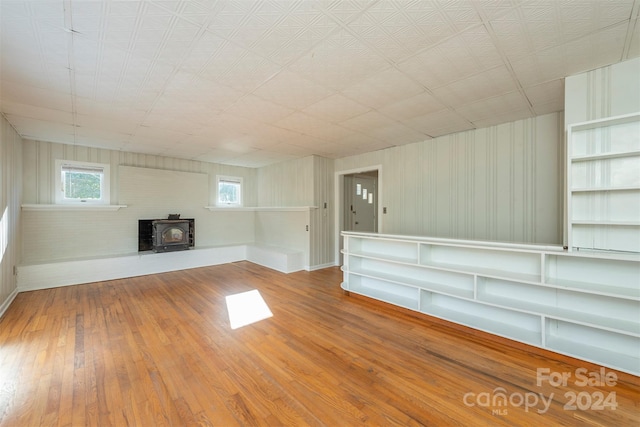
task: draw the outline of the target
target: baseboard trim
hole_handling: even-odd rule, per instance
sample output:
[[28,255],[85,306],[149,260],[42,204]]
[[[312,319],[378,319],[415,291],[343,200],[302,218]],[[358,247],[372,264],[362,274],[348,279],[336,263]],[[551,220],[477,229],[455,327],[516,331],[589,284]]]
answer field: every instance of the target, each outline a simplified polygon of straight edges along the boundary
[[323,269],[338,266],[334,263],[332,262],[330,263],[322,264],[311,266],[306,267],[305,269],[308,271],[314,271]]

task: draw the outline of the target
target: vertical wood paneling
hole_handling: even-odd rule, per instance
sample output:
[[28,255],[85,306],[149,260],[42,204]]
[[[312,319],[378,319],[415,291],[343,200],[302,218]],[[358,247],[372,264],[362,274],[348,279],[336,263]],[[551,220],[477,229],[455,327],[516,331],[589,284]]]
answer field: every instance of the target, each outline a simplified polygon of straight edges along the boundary
[[314,156],[313,160],[314,166],[314,205],[319,208],[311,211],[310,266],[320,266],[332,263],[334,256],[333,252],[334,244],[334,219],[332,205],[334,203],[333,166],[333,160],[320,157]]
[[[171,197],[162,202],[153,216],[158,217],[177,212],[186,217],[198,217],[196,228],[196,245],[205,246],[233,243],[244,243],[253,241],[253,213],[236,213],[232,215],[206,211],[203,206],[216,204],[215,179],[218,174],[224,175],[241,176],[245,187],[245,205],[256,206],[256,169],[148,155],[27,140],[22,151],[24,158],[24,188],[24,204],[53,204],[54,182],[53,170],[56,159],[109,163],[111,167],[111,204],[131,204],[131,208],[106,213],[86,212],[28,212],[24,217],[22,255],[24,263],[92,256],[109,256],[137,251],[137,221],[140,213],[135,206],[145,198],[145,187],[136,188],[137,195],[128,194],[126,203],[121,200],[119,165],[179,172],[188,172],[207,175],[205,195],[181,210],[171,204]],[[69,237],[63,244],[56,240],[55,229]],[[188,189],[180,194],[189,195]],[[96,227],[99,222],[104,225]]]
[[263,167],[258,170],[258,205],[262,207],[275,206],[310,206],[314,204],[314,196],[313,192],[314,184],[314,156],[309,156],[304,158],[280,163]]
[[561,128],[562,114],[552,114],[472,131],[449,135],[415,144],[387,149],[379,152],[335,160],[335,171],[355,169],[381,163],[384,173],[382,178],[385,197],[382,205],[388,207],[388,214],[383,216],[383,232],[387,233],[427,235],[441,237],[479,239],[554,244],[562,243],[562,213],[558,205],[563,193],[563,181],[559,166],[562,162],[562,137]]
[[473,218],[473,232],[470,237],[476,239],[484,240],[488,239],[489,221],[489,204],[488,194],[490,169],[488,155],[488,136],[486,130],[476,131],[476,138],[473,142],[475,163],[476,167],[473,172],[473,184],[470,191],[474,194],[473,198],[474,202],[471,206]]
[[25,194],[24,203],[48,204],[54,202],[54,179],[53,170],[56,159],[96,162],[111,164],[111,200],[113,205],[119,203],[118,179],[118,166],[122,165],[184,172],[205,173],[209,174],[211,182],[209,194],[209,204],[215,204],[215,181],[216,175],[226,175],[243,177],[245,206],[255,206],[257,202],[256,195],[256,169],[225,165],[181,159],[95,148],[91,148],[37,141],[25,140],[24,144],[25,180],[24,188]]
[[594,70],[574,76],[567,77],[565,87],[565,131],[568,125],[587,121],[632,113],[640,111],[640,58],[631,60]]
[[[309,235],[310,249],[310,257],[309,262],[311,267],[333,263],[333,216],[330,204],[334,202],[333,189],[333,160],[321,158],[316,156],[310,156],[305,158],[284,162],[260,168],[257,173],[258,197],[258,205],[262,207],[283,206],[314,206],[310,213]],[[327,201],[327,209],[323,208]]]
[[15,295],[17,286],[14,267],[20,263],[21,242],[19,235],[21,224],[22,182],[22,140],[4,117],[0,116],[0,314],[6,309],[7,305]]

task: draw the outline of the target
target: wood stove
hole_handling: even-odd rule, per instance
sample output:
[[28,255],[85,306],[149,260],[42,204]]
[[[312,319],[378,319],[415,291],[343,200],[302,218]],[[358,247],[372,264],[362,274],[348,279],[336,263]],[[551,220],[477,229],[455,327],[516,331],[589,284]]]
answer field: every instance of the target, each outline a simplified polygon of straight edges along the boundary
[[151,219],[149,220],[139,220],[138,243],[139,251],[165,252],[187,250],[194,245],[194,219]]

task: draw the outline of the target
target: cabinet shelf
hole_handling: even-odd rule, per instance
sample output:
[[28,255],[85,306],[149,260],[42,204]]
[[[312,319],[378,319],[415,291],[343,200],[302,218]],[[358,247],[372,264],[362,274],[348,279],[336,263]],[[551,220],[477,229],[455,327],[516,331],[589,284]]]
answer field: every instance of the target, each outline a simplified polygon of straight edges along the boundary
[[629,255],[624,257],[620,254],[600,254],[596,256],[592,253],[584,255],[580,252],[572,252],[571,255],[547,254],[545,258],[545,283],[559,288],[585,292],[600,295],[637,300],[640,298],[640,257]]
[[351,256],[353,256],[375,260],[387,260],[396,263],[413,265],[417,265],[417,258],[400,256],[390,255],[380,256],[382,255],[378,253],[374,253],[359,251],[347,253]]
[[640,301],[640,287],[632,288],[627,288],[618,286],[606,285],[577,281],[571,280],[546,278],[546,284],[554,288],[583,292],[593,294]]
[[570,222],[575,226],[586,225],[591,225],[614,226],[629,226],[631,227],[640,226],[640,221],[620,221],[598,220],[574,220]]
[[446,296],[422,291],[420,311],[425,314],[473,328],[518,341],[539,346],[541,342],[540,319],[536,316],[504,309],[499,307],[475,303],[470,301],[458,300]]
[[381,301],[388,302],[401,307],[417,310],[419,303],[419,289],[417,288],[381,280],[374,277],[352,274],[350,273],[348,277],[347,286],[348,291],[367,296]]
[[634,113],[623,116],[610,117],[572,125],[568,127],[567,138],[567,201],[567,223],[566,238],[569,249],[582,248],[623,251],[640,253],[640,174],[640,113]]
[[418,263],[418,246],[416,242],[386,239],[375,239],[366,237],[345,242],[345,249],[348,253],[372,258],[381,257],[387,259],[392,258],[395,262]]
[[545,342],[548,349],[567,355],[628,372],[637,374],[640,370],[640,338],[602,330],[559,320],[547,319],[545,330]]
[[432,263],[427,266],[442,269],[449,271],[457,271],[464,272],[468,274],[476,274],[480,276],[499,278],[532,283],[537,283],[541,281],[541,274],[528,274],[501,270],[467,266],[454,264],[436,263]]
[[517,245],[501,246],[495,242],[486,243],[410,237],[406,239],[370,234],[344,232],[344,289],[432,316],[504,337],[640,375],[640,255],[597,251],[562,251],[552,247]]
[[545,315],[550,318],[582,324],[588,326],[600,328],[615,332],[627,334],[640,337],[640,325],[636,322],[606,317],[564,308],[541,304],[509,298],[494,296],[489,297],[483,296],[481,300],[501,306],[506,306],[521,310],[528,313]]
[[489,276],[499,277],[528,282],[538,282],[542,279],[540,273],[541,259],[540,253],[515,250],[492,249],[464,246],[459,246],[427,244],[421,244],[421,265],[453,271],[458,271]]
[[425,278],[415,278],[380,272],[377,271],[374,273],[370,271],[357,268],[351,268],[350,273],[358,275],[381,279],[390,282],[401,284],[406,284],[417,288],[435,291],[440,293],[452,295],[465,298],[473,298],[474,293],[473,288],[473,277],[469,276],[467,281],[469,286],[465,287],[463,285],[455,286],[450,283],[430,281]]
[[571,193],[588,193],[609,192],[622,192],[633,191],[640,192],[640,187],[630,186],[622,186],[618,187],[593,187],[575,188],[571,189]]
[[632,157],[640,156],[640,150],[633,150],[631,151],[622,151],[602,153],[586,155],[580,155],[572,157],[571,162],[581,162],[599,160],[615,159],[619,158]]

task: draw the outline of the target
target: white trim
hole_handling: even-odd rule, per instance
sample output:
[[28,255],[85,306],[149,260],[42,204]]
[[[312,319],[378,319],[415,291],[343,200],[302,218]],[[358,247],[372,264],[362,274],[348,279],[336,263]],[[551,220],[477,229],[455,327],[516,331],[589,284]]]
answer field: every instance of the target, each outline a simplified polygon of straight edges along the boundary
[[[220,175],[216,175],[215,198],[216,206],[221,208],[225,207],[236,208],[243,206],[244,190],[243,178],[236,176]],[[239,194],[239,201],[236,203],[224,203],[219,200],[219,189],[220,181],[224,181],[232,183],[236,183],[240,185]]]
[[333,263],[320,264],[320,265],[309,266],[304,269],[307,271],[314,271],[323,269],[328,268],[335,267],[337,266],[335,262],[331,262]]
[[[55,166],[54,170],[55,178],[54,183],[55,181],[54,195],[53,199],[56,204],[66,204],[83,205],[87,204],[102,205],[110,205],[110,164],[59,159],[55,159]],[[101,199],[97,200],[68,200],[64,198],[62,188],[62,178],[61,176],[62,168],[67,165],[71,166],[95,168],[102,170],[101,183]]]
[[377,215],[378,225],[377,229],[379,234],[383,232],[383,223],[382,219],[383,215],[383,181],[382,164],[370,166],[347,170],[336,171],[334,175],[334,193],[335,197],[334,210],[334,222],[335,226],[334,243],[334,264],[339,266],[340,252],[340,243],[341,233],[343,228],[341,211],[343,207],[343,201],[344,197],[343,193],[344,179],[344,175],[348,175],[374,171],[378,172],[378,184],[377,188],[378,198],[378,211]]
[[112,280],[222,264],[243,261],[249,261],[285,273],[289,273],[304,269],[304,253],[298,250],[252,243],[238,244],[198,248],[181,251],[161,253],[146,252],[99,258],[74,259],[18,266],[17,292],[21,292]]

